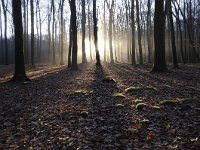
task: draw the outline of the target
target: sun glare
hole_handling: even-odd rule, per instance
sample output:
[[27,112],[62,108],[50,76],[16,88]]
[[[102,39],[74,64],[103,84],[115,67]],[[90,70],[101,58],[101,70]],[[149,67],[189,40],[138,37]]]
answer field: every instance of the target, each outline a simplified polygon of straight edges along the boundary
[[[94,41],[92,40],[90,44],[89,38],[86,38],[85,40],[86,54],[87,58],[90,58],[91,53],[93,58],[95,57],[95,50]],[[104,41],[103,36],[101,32],[99,32],[98,35],[98,46],[101,59],[102,57],[103,59],[104,53]]]

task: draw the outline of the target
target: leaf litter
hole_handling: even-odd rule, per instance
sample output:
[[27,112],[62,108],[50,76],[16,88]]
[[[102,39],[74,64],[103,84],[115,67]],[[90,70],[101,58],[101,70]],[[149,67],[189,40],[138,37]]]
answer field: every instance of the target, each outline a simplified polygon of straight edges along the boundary
[[[136,67],[125,64],[103,64],[101,68],[97,67],[91,63],[84,65],[80,65],[78,71],[71,71],[65,67],[53,66],[43,66],[36,69],[29,69],[27,73],[32,81],[26,84],[4,83],[10,76],[9,68],[0,73],[0,104],[0,149],[83,149],[87,150],[92,149],[183,149],[200,149],[200,114],[199,99],[200,71],[198,67],[192,66],[183,66],[179,69],[165,74],[150,74],[150,66],[146,65]],[[159,106],[159,103],[166,100],[177,101],[177,98],[179,103],[181,98],[181,105]],[[138,105],[140,102],[146,105],[145,109],[138,109],[132,105]],[[130,87],[143,87],[141,88],[132,88],[134,94],[127,92],[123,92]]]

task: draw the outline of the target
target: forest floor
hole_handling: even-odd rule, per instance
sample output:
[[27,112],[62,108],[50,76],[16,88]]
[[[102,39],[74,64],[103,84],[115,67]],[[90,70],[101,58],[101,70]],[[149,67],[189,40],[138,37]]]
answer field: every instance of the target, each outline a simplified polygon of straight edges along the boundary
[[151,65],[133,66],[126,64],[103,64],[102,67],[96,67],[94,63],[89,63],[84,65],[79,65],[79,71],[72,71],[63,66],[42,66],[35,69],[28,69],[27,74],[30,78],[32,82],[18,83],[4,83],[11,78],[13,66],[7,67],[0,66],[0,149],[8,149],[12,150],[17,149],[38,149],[95,150],[104,150],[117,149],[121,150],[144,149],[182,149],[186,150],[191,149],[200,149],[200,65],[191,65],[183,66],[179,69],[165,73],[153,74],[148,72],[151,70]]

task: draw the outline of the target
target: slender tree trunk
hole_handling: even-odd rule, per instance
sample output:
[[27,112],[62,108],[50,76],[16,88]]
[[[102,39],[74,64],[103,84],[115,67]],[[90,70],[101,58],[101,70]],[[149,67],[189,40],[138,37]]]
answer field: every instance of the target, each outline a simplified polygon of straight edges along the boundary
[[51,29],[50,23],[51,25],[51,12],[49,12],[48,17],[48,43],[49,41],[48,46],[48,62],[50,62],[51,46],[51,31],[50,27]]
[[1,51],[0,49],[1,53],[1,62],[3,65],[4,61],[4,57],[3,44],[3,35],[2,24],[2,20],[1,13],[2,15],[1,8],[0,6],[0,47]]
[[35,53],[34,55],[35,48],[35,44],[34,46],[35,43],[34,34],[34,7],[33,0],[30,0],[31,14],[31,67],[35,68],[33,67],[35,67],[35,59],[34,61],[35,57]]
[[78,49],[77,44],[77,28],[76,19],[77,21],[76,12],[76,2],[75,0],[71,0],[70,3],[71,15],[71,19],[72,35],[72,40],[73,38],[72,42],[73,40],[72,45],[72,64],[71,68],[72,70],[76,70],[78,69],[77,60],[77,53]]
[[151,59],[152,55],[151,57],[152,53],[151,40],[151,0],[148,0],[148,4],[147,5],[148,9],[147,14],[147,38],[148,52],[148,63],[151,63],[153,61]]
[[37,6],[38,14],[38,18],[39,30],[38,33],[39,37],[38,41],[39,39],[38,43],[39,41],[38,46],[39,44],[38,49],[38,61],[41,62],[41,58],[42,46],[42,20],[41,16],[40,3],[39,2],[41,1],[37,0]]
[[4,0],[2,0],[2,4],[4,17],[4,39],[5,43],[4,41],[5,55],[5,63],[4,61],[5,65],[8,65],[9,64],[8,59],[8,44],[7,29],[7,10],[8,4],[5,4]]
[[106,62],[106,32],[107,34],[106,29],[106,11],[105,13],[106,7],[106,3],[104,0],[104,62]]
[[89,32],[89,36],[90,50],[90,60],[93,61],[92,54],[92,47],[91,34],[91,25],[90,16],[91,18],[90,13],[90,6],[88,3],[88,24]]
[[51,6],[53,18],[52,23],[52,41],[51,39],[52,43],[52,52],[53,60],[53,64],[56,64],[55,55],[55,9],[54,0],[52,0],[52,6]]
[[85,28],[86,20],[85,5],[85,0],[82,0],[82,63],[87,63],[86,53],[85,48]]
[[153,72],[162,72],[167,70],[165,56],[165,19],[164,4],[164,0],[155,0],[155,8],[154,25],[154,32],[155,48],[154,65],[152,71]]
[[27,45],[27,27],[26,29],[27,24],[27,20],[26,5],[26,0],[23,0],[23,6],[24,10],[23,13],[24,21],[23,19],[24,23],[24,32],[23,36],[24,48],[24,53],[25,63],[29,62],[28,61],[28,51],[26,43]]
[[172,50],[173,58],[173,66],[174,68],[178,68],[177,54],[176,50],[175,35],[174,26],[172,12],[171,0],[167,0],[168,6],[168,14],[170,23],[171,35]]
[[63,13],[64,7],[63,9],[64,5],[64,1],[66,0],[61,0],[60,4],[61,2],[61,52],[60,65],[63,65],[64,64],[63,59],[63,54],[64,40],[64,24]]
[[26,75],[25,70],[23,47],[23,30],[22,23],[21,0],[12,0],[13,15],[13,19],[15,34],[15,70],[13,78],[12,77],[11,81],[18,81],[20,82],[29,81],[29,80]]
[[113,52],[113,48],[112,44],[113,42],[112,37],[113,39],[112,35],[113,37],[112,33],[113,35],[112,31],[113,33],[112,29],[113,31],[112,26],[112,9],[109,9],[109,41],[110,51],[110,55],[111,63],[114,63]]
[[176,7],[175,5],[176,17],[177,15],[176,23],[177,21],[177,23],[180,36],[180,49],[182,62],[185,64],[186,63],[184,54],[183,49],[183,37],[182,33],[181,24],[179,13],[179,11]]
[[[26,40],[27,38],[26,43],[27,57],[27,64],[31,63],[30,62],[30,59],[29,52],[30,54],[29,49],[29,32],[28,34],[29,26],[27,22],[26,24],[26,32],[27,30],[26,37],[27,37]],[[26,14],[26,19],[28,22],[29,17],[28,13],[29,15],[29,8],[28,10],[29,6],[29,0],[27,0],[27,8],[26,12],[27,16]]]
[[143,64],[143,54],[142,50],[141,35],[141,27],[139,26],[141,26],[140,22],[139,11],[139,4],[138,0],[136,0],[136,5],[137,19],[138,34],[138,40],[139,52],[139,56],[140,60],[139,58],[139,64]]
[[135,55],[135,15],[134,17],[135,13],[134,4],[134,0],[132,0],[131,10],[131,14],[132,28],[132,65],[135,65],[136,64]]
[[39,9],[37,2],[36,3],[36,30],[37,34],[36,38],[37,36],[36,41],[36,46],[37,44],[36,48],[37,52],[36,50],[37,56],[36,58],[37,62],[38,64],[39,62],[39,55],[40,51],[40,47],[39,43],[40,45],[39,38],[40,38],[39,35],[39,17],[38,13]]
[[71,68],[71,59],[72,45],[72,28],[71,21],[72,23],[72,18],[70,15],[70,21],[69,34],[69,44],[68,57],[68,67]]
[[99,66],[101,65],[100,60],[100,56],[98,46],[98,30],[97,23],[96,8],[96,0],[93,0],[93,15],[94,29],[94,41],[96,53],[96,65]]

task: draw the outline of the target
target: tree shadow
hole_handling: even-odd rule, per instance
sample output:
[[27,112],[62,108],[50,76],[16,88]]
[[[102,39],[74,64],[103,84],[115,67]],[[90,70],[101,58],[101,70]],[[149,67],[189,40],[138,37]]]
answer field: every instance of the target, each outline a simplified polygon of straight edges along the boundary
[[[130,112],[130,105],[128,104],[124,98],[119,98],[113,97],[113,94],[118,92],[121,90],[117,87],[117,83],[112,80],[104,80],[106,79],[111,78],[108,73],[103,66],[99,67],[97,66],[94,73],[94,77],[93,81],[89,87],[93,90],[93,94],[90,98],[89,112],[91,113],[90,118],[91,116],[91,124],[87,132],[85,132],[85,136],[90,138],[88,139],[90,144],[89,144],[91,149],[126,149],[129,142],[129,138],[130,138],[127,134],[127,128],[129,124],[129,119],[127,119],[128,115]],[[120,104],[121,107],[118,107],[118,104]]]
[[[3,147],[14,144],[22,148],[31,146],[31,140],[39,138],[34,143],[37,145],[39,142],[40,137],[42,142],[41,149],[47,146],[51,147],[54,143],[54,142],[59,140],[59,135],[54,132],[62,132],[64,125],[67,126],[71,123],[75,125],[77,119],[78,108],[82,109],[86,107],[78,98],[81,96],[76,94],[66,95],[68,94],[64,93],[69,91],[71,87],[70,84],[76,84],[76,78],[82,74],[84,70],[84,66],[80,66],[81,69],[75,72],[66,69],[56,70],[51,72],[47,71],[44,75],[38,76],[28,83],[11,83],[9,84],[1,83],[0,88],[0,104],[0,131],[0,149],[2,148],[9,149],[9,147]],[[65,114],[69,114],[70,118],[65,118]],[[48,143],[49,136],[52,138],[49,144]],[[22,141],[19,146],[20,141],[25,139],[24,145]],[[59,122],[56,118],[60,118]],[[77,130],[73,128],[69,130]],[[72,101],[77,98],[77,101]],[[46,141],[46,145],[42,145],[45,143]],[[66,124],[67,120],[69,122]],[[73,107],[76,106],[76,109]],[[75,89],[71,89],[72,91]]]

